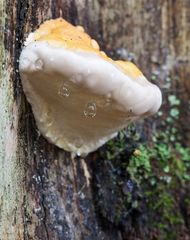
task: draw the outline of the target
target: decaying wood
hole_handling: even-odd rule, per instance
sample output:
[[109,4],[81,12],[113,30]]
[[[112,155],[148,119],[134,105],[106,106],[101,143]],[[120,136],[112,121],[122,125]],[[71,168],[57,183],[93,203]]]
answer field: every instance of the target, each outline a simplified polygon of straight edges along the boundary
[[[172,73],[176,73],[176,78],[181,78],[181,83],[172,78],[172,91],[178,90],[185,104],[190,90],[189,78],[190,72],[190,2],[186,0],[173,1],[169,0],[160,0],[156,1],[144,0],[135,1],[127,0],[83,0],[77,1],[71,0],[12,0],[5,0],[0,3],[1,40],[0,45],[1,62],[0,95],[0,239],[4,240],[23,239],[56,239],[66,240],[127,239],[125,232],[121,227],[110,222],[109,216],[104,225],[100,221],[94,202],[94,198],[96,194],[96,189],[92,187],[92,180],[99,171],[105,170],[105,164],[94,161],[95,155],[91,155],[86,159],[72,159],[69,154],[48,143],[39,133],[36,127],[31,109],[24,96],[18,72],[18,61],[23,41],[29,32],[37,28],[37,26],[45,20],[62,16],[72,23],[82,25],[90,35],[98,41],[103,49],[111,56],[134,60],[149,78],[153,75],[157,75],[157,82],[163,88],[166,80]],[[184,139],[189,140],[187,133]],[[188,124],[183,124],[184,129]]]

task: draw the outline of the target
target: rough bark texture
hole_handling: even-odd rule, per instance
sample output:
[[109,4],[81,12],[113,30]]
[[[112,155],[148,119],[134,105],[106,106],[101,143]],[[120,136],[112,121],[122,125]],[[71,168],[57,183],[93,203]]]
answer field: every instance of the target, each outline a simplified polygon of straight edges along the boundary
[[[36,127],[31,109],[23,93],[18,71],[18,60],[24,38],[41,23],[45,20],[62,16],[72,23],[82,25],[90,35],[98,41],[103,49],[111,56],[134,60],[149,78],[156,75],[157,81],[163,89],[167,79],[174,72],[177,79],[172,79],[170,91],[178,91],[185,106],[190,92],[190,83],[189,79],[190,71],[190,2],[186,0],[160,0],[156,1],[144,0],[135,1],[131,0],[82,0],[78,1],[62,0],[5,0],[0,3],[1,40],[0,45],[1,62],[0,97],[0,239],[4,240],[23,239],[59,239],[64,240],[129,239],[129,224],[133,232],[138,231],[134,229],[136,216],[121,224],[116,224],[109,214],[110,209],[105,205],[109,201],[108,197],[114,187],[110,184],[110,189],[106,189],[106,181],[111,180],[97,174],[102,171],[105,175],[108,168],[103,159],[98,161],[96,154],[92,154],[86,159],[72,159],[69,154],[48,143],[39,133]],[[94,200],[99,191],[97,185],[102,187],[107,194],[100,195],[106,202],[101,205],[102,220],[100,217]],[[182,111],[181,125],[185,131],[184,139],[188,142],[190,138],[187,131],[189,127],[183,118],[187,113]],[[180,77],[181,81],[177,81]]]

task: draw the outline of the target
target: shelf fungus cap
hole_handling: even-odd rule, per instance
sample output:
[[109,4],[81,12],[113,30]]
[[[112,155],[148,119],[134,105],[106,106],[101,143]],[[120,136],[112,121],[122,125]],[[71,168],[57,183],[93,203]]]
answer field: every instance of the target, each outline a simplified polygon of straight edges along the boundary
[[39,29],[29,35],[21,52],[19,69],[25,94],[32,107],[36,122],[39,129],[43,136],[56,145],[68,151],[73,152],[79,155],[86,154],[95,150],[107,141],[117,135],[117,132],[125,127],[130,123],[137,120],[153,114],[158,111],[161,104],[161,93],[158,87],[148,81],[137,67],[132,62],[114,61],[101,51],[97,42],[84,32],[84,29],[80,26],[74,26],[61,18],[47,21],[41,25]]

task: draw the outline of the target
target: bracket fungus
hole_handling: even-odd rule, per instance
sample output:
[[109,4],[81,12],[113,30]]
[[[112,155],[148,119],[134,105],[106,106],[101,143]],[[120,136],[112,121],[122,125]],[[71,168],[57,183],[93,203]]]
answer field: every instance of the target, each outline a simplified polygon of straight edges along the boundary
[[31,105],[38,128],[44,137],[59,147],[79,155],[86,154],[95,150],[107,141],[117,135],[117,132],[125,127],[132,122],[155,113],[159,109],[162,100],[161,93],[158,87],[148,81],[137,67],[132,62],[119,61],[115,61],[110,58],[102,51],[100,51],[98,43],[87,34],[81,26],[74,26],[63,19],[59,18],[54,20],[45,21],[34,33],[30,33],[21,52],[19,68],[24,91],[28,100]]

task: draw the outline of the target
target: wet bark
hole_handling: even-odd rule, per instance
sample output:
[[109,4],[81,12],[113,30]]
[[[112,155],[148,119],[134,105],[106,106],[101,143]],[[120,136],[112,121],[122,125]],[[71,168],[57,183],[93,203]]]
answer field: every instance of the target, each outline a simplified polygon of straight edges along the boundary
[[[38,132],[30,106],[27,102],[23,93],[18,70],[18,61],[23,42],[28,33],[37,28],[43,21],[51,18],[62,17],[74,24],[81,24],[91,36],[99,42],[102,49],[107,52],[110,56],[133,60],[142,70],[150,80],[152,76],[156,76],[156,81],[162,88],[165,97],[165,85],[170,77],[171,85],[170,91],[177,91],[184,105],[188,104],[188,95],[190,91],[189,77],[190,71],[190,2],[186,0],[173,1],[167,0],[150,1],[146,0],[133,1],[127,0],[85,0],[80,1],[60,0],[12,0],[3,0],[0,6],[0,21],[1,27],[0,38],[1,70],[0,75],[0,133],[0,239],[4,240],[9,239],[59,239],[63,240],[102,239],[129,239],[130,232],[135,240],[138,230],[138,212],[128,219],[118,223],[115,216],[109,216],[112,206],[108,207],[110,194],[116,194],[109,190],[115,188],[111,178],[105,178],[101,173],[112,176],[113,172],[106,161],[100,157],[99,153],[92,154],[86,159],[72,159],[70,154],[48,143]],[[182,110],[180,124],[185,130],[190,128],[184,119],[188,114]],[[190,138],[187,130],[183,138],[188,142]],[[96,205],[97,198],[102,198],[103,203]],[[125,181],[127,175],[115,179]],[[148,124],[147,133],[152,129]],[[103,193],[99,195],[101,186]],[[171,75],[176,77],[171,79]]]

